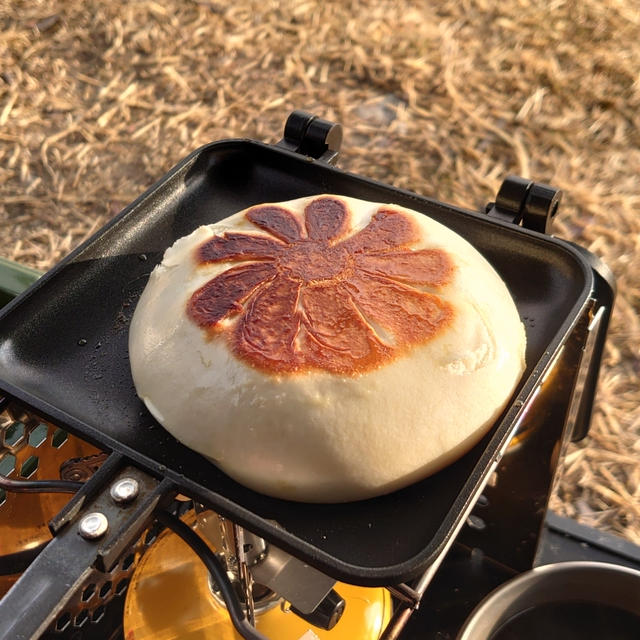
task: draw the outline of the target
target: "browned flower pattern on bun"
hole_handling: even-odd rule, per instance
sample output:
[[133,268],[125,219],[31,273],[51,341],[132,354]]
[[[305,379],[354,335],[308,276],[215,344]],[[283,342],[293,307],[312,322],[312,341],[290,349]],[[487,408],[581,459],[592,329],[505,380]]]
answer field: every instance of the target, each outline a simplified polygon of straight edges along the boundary
[[[450,281],[455,267],[442,249],[409,249],[421,238],[416,225],[406,214],[381,206],[366,227],[354,235],[346,236],[350,227],[349,212],[342,201],[326,196],[313,199],[304,209],[304,232],[295,216],[284,207],[260,206],[247,211],[246,218],[272,237],[260,237],[239,233],[226,233],[213,237],[198,248],[195,260],[202,265],[219,262],[242,263],[219,274],[196,291],[188,302],[188,316],[201,327],[214,334],[224,333],[233,352],[247,363],[270,371],[288,373],[317,369],[345,375],[355,375],[376,367],[416,345],[425,342],[448,324],[453,314],[452,306],[433,293],[415,287],[424,286],[437,290]],[[223,326],[221,320],[239,315],[233,326]]]

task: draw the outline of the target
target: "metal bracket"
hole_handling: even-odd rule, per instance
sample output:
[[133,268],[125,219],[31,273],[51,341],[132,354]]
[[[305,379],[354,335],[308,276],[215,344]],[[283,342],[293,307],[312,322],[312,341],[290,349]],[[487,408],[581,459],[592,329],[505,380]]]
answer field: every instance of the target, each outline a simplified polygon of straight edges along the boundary
[[[53,622],[94,567],[101,571],[108,570],[141,533],[151,520],[155,509],[173,496],[173,484],[167,480],[159,481],[135,467],[122,467],[123,459],[117,454],[112,454],[94,476],[89,480],[50,526],[54,537],[0,602],[0,638],[38,638]],[[139,494],[127,503],[118,502],[110,495],[110,487],[123,478],[134,478],[139,487]],[[90,514],[104,519],[108,525],[102,530],[87,533],[80,525]]]
[[288,116],[284,130],[284,137],[275,145],[313,158],[329,164],[336,164],[343,137],[343,130],[340,124],[328,121],[301,110],[295,110]]
[[495,201],[488,204],[485,209],[488,216],[514,224],[520,224],[527,229],[543,233],[550,234],[554,218],[557,212],[562,196],[562,191],[551,186],[512,175],[505,178],[499,190]]
[[572,402],[571,415],[573,426],[572,439],[575,443],[585,437],[588,433],[593,409],[605,340],[617,290],[614,276],[608,267],[596,256],[592,254],[581,246],[571,243],[574,248],[582,255],[592,268],[594,276],[594,286],[592,297],[594,304],[588,328],[588,336],[584,346],[583,360],[586,364],[581,370],[576,386],[577,393]]

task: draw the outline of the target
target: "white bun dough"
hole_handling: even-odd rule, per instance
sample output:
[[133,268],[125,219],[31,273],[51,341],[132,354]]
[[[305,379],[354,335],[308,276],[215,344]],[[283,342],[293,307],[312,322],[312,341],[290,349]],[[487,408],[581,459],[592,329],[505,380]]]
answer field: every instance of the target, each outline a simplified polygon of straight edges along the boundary
[[[151,275],[132,318],[129,341],[130,363],[137,392],[155,418],[182,443],[210,459],[233,479],[259,492],[284,499],[311,502],[343,502],[369,498],[399,489],[438,471],[468,451],[488,431],[511,397],[524,370],[525,332],[508,289],[488,262],[463,238],[426,216],[394,205],[382,205],[340,196],[314,196],[279,204],[296,218],[303,242],[327,229],[305,223],[305,207],[319,200],[339,202],[348,212],[339,240],[329,239],[325,247],[345,240],[374,222],[373,216],[382,209],[409,220],[416,238],[408,246],[396,247],[389,237],[385,246],[375,247],[375,239],[361,242],[370,257],[358,258],[371,275],[371,260],[392,265],[389,250],[407,253],[434,249],[450,266],[425,285],[424,267],[414,283],[393,266],[389,278],[377,272],[375,294],[395,296],[393,284],[436,296],[442,308],[436,309],[433,334],[426,339],[405,337],[420,330],[420,317],[402,327],[402,311],[399,326],[385,325],[385,309],[372,316],[365,300],[357,299],[357,309],[375,337],[378,357],[349,369],[349,350],[357,341],[337,323],[339,336],[327,336],[333,327],[320,326],[333,312],[331,308],[313,310],[310,326],[303,304],[310,282],[302,282],[294,312],[304,318],[291,350],[317,349],[315,359],[270,365],[268,356],[260,356],[260,336],[269,330],[278,331],[292,319],[289,315],[258,328],[258,345],[252,339],[250,313],[260,315],[255,293],[236,302],[232,310],[211,329],[187,311],[193,296],[210,282],[231,269],[256,264],[256,257],[224,259],[235,233],[266,239],[268,246],[291,237],[296,229],[280,229],[278,238],[248,219],[251,208],[211,225],[202,226],[170,247]],[[242,320],[250,324],[244,351],[235,348],[234,331]],[[203,263],[201,248],[217,236],[223,251]],[[348,270],[337,276],[338,300],[344,300],[350,278],[361,277]],[[274,259],[258,261],[258,268],[273,269]],[[295,269],[278,274],[296,278]]]

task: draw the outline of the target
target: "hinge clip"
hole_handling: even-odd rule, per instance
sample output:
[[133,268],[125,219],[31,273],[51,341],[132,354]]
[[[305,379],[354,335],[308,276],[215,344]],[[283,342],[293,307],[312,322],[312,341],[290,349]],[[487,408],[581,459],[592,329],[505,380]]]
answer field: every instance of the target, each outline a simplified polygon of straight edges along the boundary
[[551,186],[516,176],[511,175],[504,180],[499,190],[495,201],[488,204],[485,209],[488,216],[514,224],[521,224],[524,228],[542,233],[551,234],[552,227],[562,196],[562,191]]
[[343,137],[342,125],[324,119],[304,111],[294,110],[288,117],[285,125],[283,138],[276,145],[329,164],[336,164]]

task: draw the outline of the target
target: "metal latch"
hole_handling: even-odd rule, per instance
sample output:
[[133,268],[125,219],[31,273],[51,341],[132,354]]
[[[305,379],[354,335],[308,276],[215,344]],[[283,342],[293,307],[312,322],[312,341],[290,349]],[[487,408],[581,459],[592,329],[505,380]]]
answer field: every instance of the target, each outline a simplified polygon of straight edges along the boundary
[[319,160],[333,165],[337,160],[343,137],[343,130],[340,124],[325,120],[317,116],[301,110],[295,110],[288,116],[284,130],[284,137],[276,145]]
[[512,175],[507,177],[503,182],[499,190],[495,201],[488,204],[485,209],[486,215],[514,224],[520,224],[527,229],[549,234],[562,197],[562,191],[551,186]]

